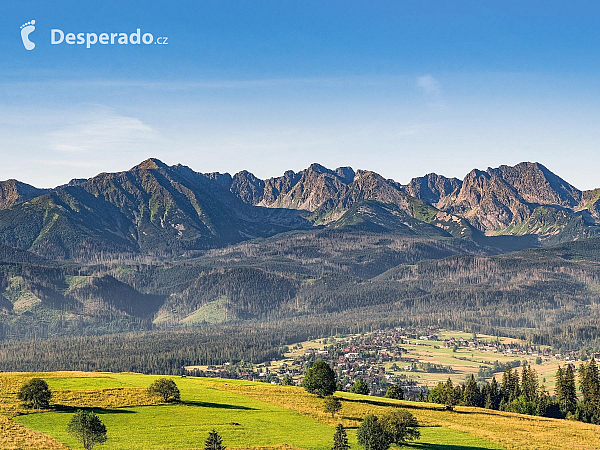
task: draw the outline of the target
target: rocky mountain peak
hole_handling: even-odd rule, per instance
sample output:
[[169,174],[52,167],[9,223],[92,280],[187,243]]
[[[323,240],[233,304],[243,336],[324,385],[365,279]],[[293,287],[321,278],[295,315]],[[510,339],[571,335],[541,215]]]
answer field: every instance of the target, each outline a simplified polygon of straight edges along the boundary
[[233,176],[232,183],[230,189],[236,196],[246,203],[255,205],[261,202],[264,196],[265,182],[246,170],[244,170],[237,173]]
[[168,168],[168,166],[157,158],[149,158],[131,169],[134,170],[139,169],[148,170],[164,169]]
[[404,188],[405,192],[414,197],[422,199],[429,203],[436,205],[462,185],[462,182],[456,178],[448,178],[444,176],[433,173],[429,173],[421,177],[413,178]]
[[549,170],[541,164],[536,162],[523,162],[513,166],[502,165],[496,169],[488,169],[488,173],[495,173],[515,189],[523,200],[530,203],[559,205],[565,207],[575,207],[581,200],[581,192],[576,188]]
[[312,163],[305,172],[312,173],[310,172],[317,174],[333,174],[334,172],[327,168],[317,163]]

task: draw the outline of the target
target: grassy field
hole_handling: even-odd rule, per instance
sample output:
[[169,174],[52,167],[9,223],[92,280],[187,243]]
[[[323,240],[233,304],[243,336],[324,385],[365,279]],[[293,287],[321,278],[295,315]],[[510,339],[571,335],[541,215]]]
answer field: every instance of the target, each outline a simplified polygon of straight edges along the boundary
[[[452,367],[455,372],[451,374],[437,373],[411,372],[400,371],[394,373],[403,373],[414,378],[420,383],[432,387],[450,377],[454,383],[462,382],[471,374],[476,376],[480,366],[491,366],[496,360],[503,364],[512,363],[514,368],[514,362],[526,360],[529,366],[534,368],[538,375],[540,384],[544,386],[550,393],[554,393],[556,372],[560,364],[564,368],[565,362],[552,358],[543,358],[541,364],[536,364],[536,357],[531,355],[510,355],[463,347],[458,348],[456,352],[449,348],[445,348],[442,341],[419,341],[411,340],[411,344],[402,346],[408,351],[407,356],[418,359],[422,363],[428,362]],[[469,339],[473,334],[457,332],[441,332],[440,337],[446,339],[451,337]],[[504,343],[519,342],[515,339],[500,336],[499,340]],[[496,340],[494,336],[478,335],[480,340]],[[501,373],[495,376],[499,383],[502,377]],[[386,365],[386,370],[390,367],[391,363]]]
[[[409,409],[417,418],[427,432],[433,429],[445,430],[443,432],[457,431],[464,434],[451,436],[447,435],[438,443],[416,444],[428,448],[449,449],[499,448],[514,449],[600,449],[600,426],[571,421],[544,418],[466,407],[456,407],[454,412],[446,411],[442,405],[394,400],[346,393],[335,393],[343,399],[343,408],[340,420],[346,427],[357,427],[360,423],[361,418],[370,413],[381,414],[388,408],[400,406]],[[320,403],[300,388],[276,386],[245,382],[225,383],[221,380],[211,382],[226,389],[295,410],[308,417],[333,425],[339,419],[333,420],[321,411]],[[479,439],[478,443],[466,443],[467,436],[471,439]],[[294,394],[290,395],[289,390],[294,390]],[[454,436],[460,440],[454,441]]]
[[[348,427],[350,442],[353,448],[360,448],[356,442],[356,428],[367,413],[379,414],[398,405],[409,408],[422,424],[422,439],[410,447],[434,450],[531,449],[565,448],[562,443],[569,442],[572,449],[594,449],[600,427],[578,423],[528,417],[468,408],[457,408],[457,412],[443,411],[439,405],[394,401],[345,393],[340,394],[344,408],[335,419],[322,411],[322,400],[308,394],[301,388],[238,381],[173,377],[181,391],[182,402],[178,404],[162,404],[147,395],[145,389],[157,377],[135,374],[59,372],[44,374],[0,374],[0,449],[48,449],[81,448],[64,430],[76,408],[93,408],[107,426],[109,440],[99,449],[186,449],[201,448],[209,430],[215,428],[222,436],[228,448],[284,449],[331,449],[334,427],[339,421]],[[55,393],[53,409],[43,412],[27,413],[15,398],[18,388],[34,375],[45,379]]]

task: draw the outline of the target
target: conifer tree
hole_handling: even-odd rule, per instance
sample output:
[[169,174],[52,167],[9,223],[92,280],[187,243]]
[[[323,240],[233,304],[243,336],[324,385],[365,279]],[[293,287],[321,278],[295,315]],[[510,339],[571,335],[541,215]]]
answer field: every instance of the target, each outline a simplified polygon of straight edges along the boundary
[[563,391],[564,381],[564,372],[560,364],[556,372],[556,379],[555,388],[556,398],[560,405],[561,410],[563,410],[562,401],[562,399],[564,395]]
[[509,376],[509,386],[511,390],[510,392],[509,401],[517,399],[521,394],[521,390],[519,376],[517,369],[515,367],[514,371],[510,371]]
[[209,434],[207,440],[206,438],[204,449],[207,450],[224,450],[227,448],[222,444],[222,440],[219,434],[213,429]]
[[466,406],[480,406],[480,394],[481,394],[473,375],[471,375],[467,382],[464,390],[463,399],[463,404]]
[[538,398],[538,393],[539,385],[536,370],[532,367],[524,366],[522,370],[522,380],[521,384],[522,388],[522,394],[526,397],[528,401],[537,402]]
[[514,386],[511,386],[512,376],[512,371],[509,363],[507,365],[503,374],[501,385],[501,393],[502,399],[504,403],[508,402],[514,390]]
[[484,408],[489,409],[495,409],[493,405],[493,402],[491,397],[491,393],[488,389],[485,398]]
[[600,379],[597,365],[593,357],[588,364],[582,364],[580,367],[580,376],[581,390],[585,401],[593,402],[600,397]]
[[342,424],[337,424],[336,431],[334,435],[334,444],[332,450],[349,450],[350,448],[346,432]]
[[576,419],[596,424],[600,424],[600,378],[598,372],[598,367],[593,357],[588,364],[582,364],[580,367],[580,384],[583,397],[582,401],[577,405],[576,414]]
[[500,387],[494,376],[492,380],[489,385],[489,391],[492,408],[493,409],[497,409],[499,408],[500,398]]
[[574,414],[577,406],[577,396],[574,373],[570,365],[567,365],[565,369],[559,368],[557,371],[556,394],[560,409],[563,414],[567,414],[569,413]]
[[540,416],[545,416],[547,411],[550,400],[550,397],[548,393],[545,389],[546,388],[542,388],[542,389],[538,396],[537,401],[537,415]]

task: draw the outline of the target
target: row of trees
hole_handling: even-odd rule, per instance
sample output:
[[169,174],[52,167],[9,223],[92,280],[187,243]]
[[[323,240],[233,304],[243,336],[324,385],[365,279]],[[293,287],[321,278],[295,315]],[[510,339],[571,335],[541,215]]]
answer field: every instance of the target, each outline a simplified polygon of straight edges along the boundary
[[562,413],[568,418],[574,418],[581,421],[596,424],[600,424],[600,378],[597,364],[595,360],[591,359],[588,363],[582,363],[579,368],[579,380],[582,397],[578,400],[575,382],[575,376],[571,367],[567,366],[565,369],[559,368],[556,375],[557,379],[556,386],[556,397]]
[[539,383],[537,374],[534,368],[529,366],[523,366],[520,376],[517,369],[506,366],[500,385],[494,376],[491,382],[478,384],[472,374],[465,384],[453,385],[450,378],[444,383],[440,382],[428,395],[428,401],[445,404],[450,409],[457,405],[481,407],[524,414],[546,416],[556,416],[556,406],[545,389]]
[[589,423],[600,424],[600,378],[597,362],[593,358],[587,363],[582,363],[578,369],[581,398],[578,398],[575,373],[571,365],[559,367],[556,373],[556,395],[552,398],[539,382],[535,369],[530,366],[523,366],[520,376],[517,370],[507,367],[503,374],[501,384],[497,383],[495,377],[489,382],[478,384],[472,375],[466,383],[454,386],[450,379],[432,389],[427,397],[428,401],[444,404],[451,410],[455,405],[473,406],[532,415],[574,419]]

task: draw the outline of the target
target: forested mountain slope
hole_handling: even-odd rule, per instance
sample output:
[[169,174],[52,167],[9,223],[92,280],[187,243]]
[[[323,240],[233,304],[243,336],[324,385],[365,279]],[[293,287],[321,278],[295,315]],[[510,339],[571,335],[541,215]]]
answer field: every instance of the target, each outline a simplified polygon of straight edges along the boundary
[[291,320],[306,324],[355,321],[374,323],[398,320],[468,329],[538,333],[538,339],[546,341],[552,336],[568,336],[571,342],[597,342],[600,254],[597,218],[598,191],[581,192],[537,162],[471,172],[462,181],[431,173],[404,185],[371,172],[343,167],[333,170],[314,164],[299,173],[288,171],[281,177],[261,180],[245,170],[237,174],[200,173],[182,165],[170,166],[151,158],[126,172],[100,174],[90,179],[79,179],[46,192],[8,181],[0,208],[0,338],[7,339],[197,327],[209,324],[279,322]]

